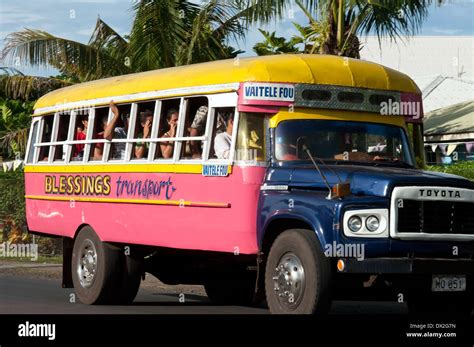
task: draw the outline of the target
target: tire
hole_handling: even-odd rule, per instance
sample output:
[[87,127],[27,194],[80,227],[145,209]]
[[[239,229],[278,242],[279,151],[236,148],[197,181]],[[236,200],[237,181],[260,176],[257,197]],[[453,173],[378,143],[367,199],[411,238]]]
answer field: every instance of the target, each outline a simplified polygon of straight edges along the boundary
[[329,259],[323,253],[314,231],[303,229],[290,229],[280,234],[273,243],[268,256],[265,273],[265,287],[267,303],[272,314],[313,314],[324,315],[329,311],[331,304],[332,272]]
[[121,261],[121,283],[117,289],[116,287],[116,294],[114,299],[114,303],[124,305],[129,304],[133,302],[138,292],[140,286],[142,273],[143,272],[142,263],[140,259],[127,255],[121,250],[120,263]]
[[256,279],[252,279],[240,279],[228,280],[224,279],[220,280],[209,281],[204,284],[205,289],[208,297],[212,303],[220,305],[232,305],[253,306],[258,304],[261,300],[255,294],[255,284]]
[[450,315],[462,317],[467,317],[471,316],[474,306],[469,294],[438,293],[414,293],[407,298],[407,304],[410,314],[419,315],[428,314]]
[[101,241],[91,227],[86,226],[79,233],[74,243],[71,266],[72,276],[75,291],[80,301],[86,304],[113,304],[117,297],[116,291],[119,286],[121,281],[120,254],[117,248]]

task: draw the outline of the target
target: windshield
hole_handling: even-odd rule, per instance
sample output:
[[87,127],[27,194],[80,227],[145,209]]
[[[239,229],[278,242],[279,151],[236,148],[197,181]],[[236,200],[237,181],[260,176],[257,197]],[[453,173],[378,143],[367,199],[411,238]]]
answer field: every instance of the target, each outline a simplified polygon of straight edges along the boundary
[[359,122],[316,120],[293,120],[280,123],[276,129],[275,136],[275,159],[282,161],[305,161],[310,160],[303,147],[305,143],[313,157],[325,160],[339,162],[372,163],[376,164],[383,163],[408,166],[413,166],[412,155],[404,129],[396,126]]

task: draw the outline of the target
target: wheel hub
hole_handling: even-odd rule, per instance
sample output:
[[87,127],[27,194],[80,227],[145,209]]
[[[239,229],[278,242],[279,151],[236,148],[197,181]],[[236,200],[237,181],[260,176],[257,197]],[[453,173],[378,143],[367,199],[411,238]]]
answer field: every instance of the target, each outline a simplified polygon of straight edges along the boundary
[[304,290],[305,278],[304,269],[300,260],[294,253],[287,253],[279,260],[278,265],[275,269],[273,279],[275,292],[278,296],[280,302],[286,306],[293,306],[297,305],[301,298]]
[[78,277],[82,286],[86,288],[91,286],[94,282],[97,270],[97,254],[95,246],[91,240],[85,240],[82,247],[80,251],[80,255],[79,260],[77,266],[77,271]]

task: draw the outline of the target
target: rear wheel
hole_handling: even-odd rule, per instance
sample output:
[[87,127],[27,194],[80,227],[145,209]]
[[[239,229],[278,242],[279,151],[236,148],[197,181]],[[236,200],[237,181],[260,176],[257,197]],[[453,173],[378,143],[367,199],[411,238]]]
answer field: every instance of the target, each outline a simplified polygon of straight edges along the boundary
[[101,241],[95,233],[89,226],[83,228],[75,240],[72,257],[72,274],[74,287],[80,301],[86,304],[129,304],[135,299],[141,282],[142,266],[142,262],[140,258],[127,255],[121,248]]
[[304,229],[291,229],[284,232],[277,237],[272,246],[267,261],[265,275],[265,286],[267,302],[271,313],[292,314],[326,314],[331,306],[331,289],[332,279],[329,259],[323,253],[320,245],[313,231]]
[[81,230],[74,243],[72,258],[72,277],[75,290],[80,301],[86,304],[102,304],[113,303],[115,296],[114,290],[116,290],[120,281],[120,270],[119,253],[116,248],[101,241],[91,227],[86,226]]

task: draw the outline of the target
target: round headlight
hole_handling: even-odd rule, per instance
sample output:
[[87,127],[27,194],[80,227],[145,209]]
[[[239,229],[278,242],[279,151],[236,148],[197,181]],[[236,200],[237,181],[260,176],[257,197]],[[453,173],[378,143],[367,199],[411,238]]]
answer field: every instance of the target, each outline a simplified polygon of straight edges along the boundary
[[352,216],[348,221],[348,225],[349,229],[353,232],[358,232],[362,227],[362,221],[360,217],[356,216]]
[[372,216],[367,217],[366,222],[366,227],[369,231],[373,232],[377,230],[379,228],[380,224],[380,223],[379,219],[375,216],[372,215]]

